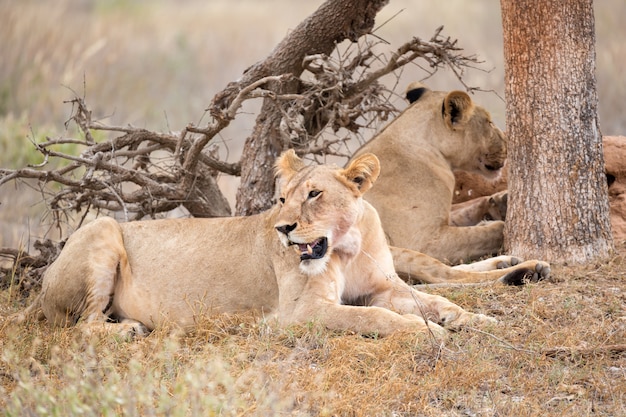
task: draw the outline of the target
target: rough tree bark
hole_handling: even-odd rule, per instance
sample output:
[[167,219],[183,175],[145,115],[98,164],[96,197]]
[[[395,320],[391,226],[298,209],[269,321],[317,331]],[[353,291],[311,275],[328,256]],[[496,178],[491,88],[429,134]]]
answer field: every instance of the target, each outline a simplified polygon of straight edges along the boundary
[[[320,54],[330,54],[338,43],[347,39],[356,42],[361,36],[370,32],[373,27],[376,15],[389,0],[328,0],[315,12],[296,27],[274,50],[267,59],[246,71],[246,76],[252,79],[270,75],[291,74],[297,77],[303,72],[303,60],[307,55]],[[241,161],[241,183],[237,193],[236,215],[249,215],[265,210],[273,204],[274,184],[272,172],[274,160],[283,150],[287,149],[287,144],[282,143],[279,131],[279,126],[282,116],[275,100],[265,99],[254,129],[251,136],[246,140]],[[278,87],[270,85],[270,89],[282,93],[297,93],[299,83],[293,80]]]
[[613,249],[609,217],[608,197],[601,138],[597,113],[598,104],[595,73],[595,39],[592,0],[501,0],[504,40],[506,109],[509,141],[509,194],[505,244],[507,252],[526,258],[540,258],[555,262],[582,263],[607,257]]

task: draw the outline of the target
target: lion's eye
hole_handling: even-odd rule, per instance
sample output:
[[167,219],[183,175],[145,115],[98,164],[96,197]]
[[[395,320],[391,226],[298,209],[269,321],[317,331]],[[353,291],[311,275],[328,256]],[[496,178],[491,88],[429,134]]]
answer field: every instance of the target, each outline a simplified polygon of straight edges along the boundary
[[310,199],[314,198],[321,194],[321,191],[317,190],[313,190],[309,192],[308,197]]
[[284,197],[280,197],[279,200],[281,204],[284,204],[285,203],[285,199]]

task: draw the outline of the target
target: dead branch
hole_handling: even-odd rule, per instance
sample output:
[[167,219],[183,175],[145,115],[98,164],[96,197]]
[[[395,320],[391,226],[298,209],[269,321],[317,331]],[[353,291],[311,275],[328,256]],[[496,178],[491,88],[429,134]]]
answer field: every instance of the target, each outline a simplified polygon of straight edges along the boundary
[[586,357],[598,355],[623,355],[626,351],[626,344],[615,344],[611,345],[604,345],[592,347],[587,347],[583,346],[577,347],[564,347],[562,346],[543,349],[541,352],[544,356],[556,358],[557,357],[576,357],[574,356]]
[[445,37],[440,36],[444,26],[439,26],[429,41],[424,41],[417,37],[401,46],[397,50],[383,67],[369,74],[352,87],[357,92],[362,91],[368,86],[384,76],[419,58],[425,61],[431,69],[435,70],[444,65],[451,69],[459,81],[468,89],[476,89],[468,87],[463,81],[462,76],[465,68],[481,63],[476,56],[466,56],[459,53],[463,50],[457,46],[457,40],[453,40],[449,37]]
[[455,40],[440,35],[444,27],[439,27],[429,41],[414,38],[401,46],[387,58],[384,53],[376,53],[375,49],[382,42],[370,37],[364,37],[358,44],[335,56],[317,54],[305,57],[303,67],[314,76],[312,81],[302,81],[299,93],[288,95],[293,99],[284,101],[280,109],[283,117],[281,124],[281,135],[286,147],[294,147],[300,155],[330,155],[350,157],[348,141],[343,138],[328,139],[329,134],[346,128],[361,144],[365,139],[361,136],[365,127],[377,127],[399,111],[389,100],[394,93],[379,82],[381,78],[418,59],[426,62],[433,72],[444,65],[450,68],[460,80],[465,69],[481,63],[476,57],[463,55]]
[[5,279],[0,279],[0,289],[3,290],[10,288],[17,293],[27,296],[30,291],[39,287],[41,283],[41,278],[47,267],[58,255],[63,247],[63,243],[54,243],[48,239],[43,241],[35,241],[34,248],[40,253],[37,255],[32,255],[25,251],[19,249],[7,248],[0,248],[0,258],[9,259],[9,266],[6,266],[6,262],[0,262],[0,277],[5,277]]

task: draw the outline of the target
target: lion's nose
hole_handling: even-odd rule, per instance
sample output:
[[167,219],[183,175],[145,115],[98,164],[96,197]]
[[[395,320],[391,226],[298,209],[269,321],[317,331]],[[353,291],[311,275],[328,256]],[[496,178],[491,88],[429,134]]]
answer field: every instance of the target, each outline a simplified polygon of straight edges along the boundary
[[494,171],[498,170],[502,168],[504,164],[502,162],[498,162],[496,161],[490,164],[485,164],[485,168],[490,171]]
[[286,235],[287,235],[297,227],[297,223],[296,223],[289,225],[290,224],[278,226],[274,227],[280,232]]

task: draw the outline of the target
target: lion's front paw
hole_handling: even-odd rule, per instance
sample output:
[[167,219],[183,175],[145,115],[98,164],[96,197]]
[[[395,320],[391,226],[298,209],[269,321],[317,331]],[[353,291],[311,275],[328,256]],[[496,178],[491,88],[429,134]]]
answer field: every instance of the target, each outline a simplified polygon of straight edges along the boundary
[[85,322],[79,325],[80,330],[88,337],[101,337],[104,335],[114,335],[126,341],[131,341],[138,338],[147,336],[150,332],[144,324],[138,321],[129,319],[124,319],[117,323],[98,320],[94,320]]
[[493,318],[493,317],[482,314],[473,314],[466,324],[466,325],[473,326],[494,325],[498,323],[497,319]]
[[443,327],[438,324],[428,320],[427,325],[427,329],[438,339],[444,339],[448,337],[449,336],[449,332]]
[[443,324],[447,330],[457,331],[465,326],[476,326],[493,325],[498,323],[496,319],[492,317],[483,314],[479,314],[464,312],[460,316],[446,317],[445,316],[440,319],[442,326]]
[[403,317],[408,320],[408,327],[405,329],[412,331],[416,331],[434,335],[436,338],[440,339],[444,338],[448,336],[448,331],[438,323],[432,321],[433,317],[424,316],[422,317],[412,314],[404,314]]
[[132,340],[136,338],[141,338],[147,336],[150,332],[144,324],[140,322],[133,320],[127,319],[123,319],[118,325],[118,329],[117,334],[127,340]]
[[500,279],[500,282],[507,285],[524,285],[530,283],[535,283],[549,278],[551,271],[550,266],[548,263],[541,261],[534,261],[534,265],[530,265],[526,267],[519,268],[508,273]]
[[498,261],[495,268],[500,269],[504,269],[512,267],[517,265],[523,262],[523,260],[517,257],[512,256],[503,256],[497,257]]
[[506,220],[506,215],[508,203],[508,191],[504,190],[490,196],[489,201],[489,210],[488,214],[492,220]]

